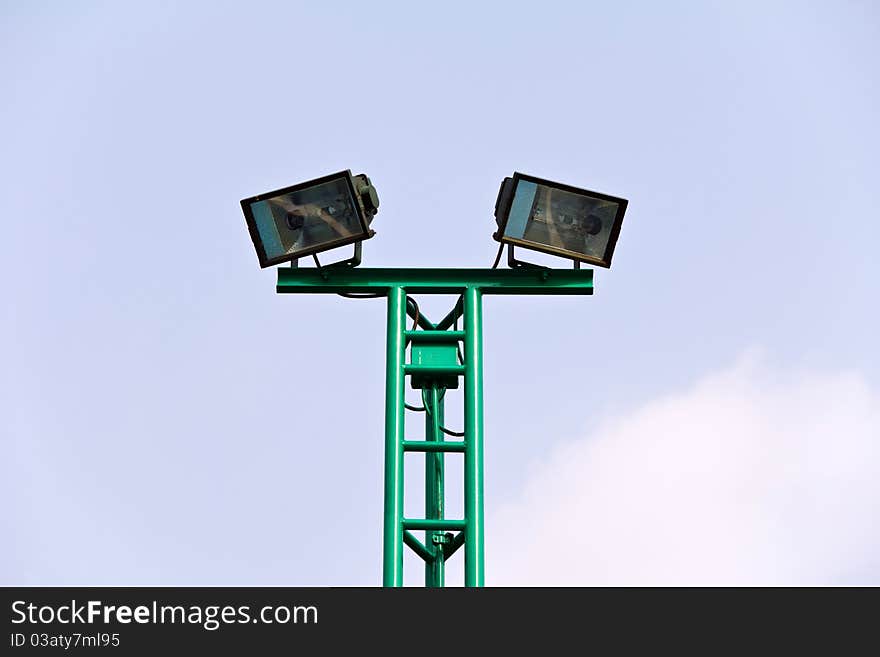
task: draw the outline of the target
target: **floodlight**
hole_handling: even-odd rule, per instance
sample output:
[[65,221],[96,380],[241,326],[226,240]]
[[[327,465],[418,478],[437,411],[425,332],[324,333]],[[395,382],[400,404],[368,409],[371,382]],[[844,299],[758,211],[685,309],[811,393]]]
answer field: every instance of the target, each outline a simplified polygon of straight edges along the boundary
[[242,200],[241,205],[262,268],[267,267],[349,244],[356,244],[356,256],[348,264],[359,264],[359,243],[375,234],[369,226],[378,209],[379,200],[375,189],[366,175],[361,174],[354,176],[347,170],[341,172]]
[[525,264],[514,259],[513,246],[519,246],[574,260],[576,268],[582,262],[609,268],[628,200],[545,180],[517,172],[503,181],[496,201],[495,214],[498,230],[492,237],[508,247],[508,261],[511,267]]

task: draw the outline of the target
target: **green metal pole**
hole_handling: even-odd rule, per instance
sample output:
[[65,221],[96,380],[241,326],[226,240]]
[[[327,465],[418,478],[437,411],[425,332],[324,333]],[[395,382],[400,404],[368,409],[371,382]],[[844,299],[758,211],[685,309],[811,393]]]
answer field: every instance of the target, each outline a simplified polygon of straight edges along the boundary
[[[465,550],[465,583],[469,586],[482,586],[484,582],[484,547],[482,349],[482,294],[529,295],[591,295],[593,291],[593,270],[509,269],[453,269],[325,267],[321,268],[282,268],[278,269],[277,293],[290,294],[337,294],[378,293],[388,295],[385,458],[383,557],[383,583],[387,586],[401,586],[403,582],[403,551],[406,544],[428,562],[438,547],[430,541],[425,547],[407,530],[433,532],[459,531],[443,552],[445,562],[464,542]],[[465,439],[460,441],[404,440],[404,381],[408,374],[424,377],[456,375],[465,377]],[[452,452],[465,453],[465,518],[461,520],[444,520],[441,495],[439,510],[421,519],[405,519],[403,515],[403,450],[426,453],[426,459]],[[465,365],[405,364],[406,291],[421,294],[463,294],[462,299],[444,319],[436,325],[420,315],[418,324],[423,342],[445,343],[462,337],[461,332],[448,330],[463,312],[464,318]],[[444,418],[441,400],[435,411],[436,418]],[[435,494],[442,490],[442,485],[434,489]]]
[[404,387],[406,296],[404,288],[400,286],[392,286],[388,292],[386,371],[385,461],[384,514],[383,586],[394,587],[403,585],[403,501],[404,455],[403,451],[404,429]]
[[[439,452],[426,452],[425,457],[425,518],[430,519],[444,519],[444,454]],[[427,531],[425,536],[428,549],[433,551],[434,559],[425,563],[425,587],[444,587],[445,581],[443,544],[439,542],[446,534],[441,531]],[[443,436],[441,429],[444,419],[444,402],[435,384],[427,392],[425,401],[426,413],[426,429],[425,440],[431,442],[443,442]]]
[[477,286],[468,286],[464,295],[465,363],[466,367],[464,388],[465,414],[465,511],[466,530],[465,539],[465,585],[473,587],[484,586],[484,501],[483,478],[483,373],[482,350],[482,292]]

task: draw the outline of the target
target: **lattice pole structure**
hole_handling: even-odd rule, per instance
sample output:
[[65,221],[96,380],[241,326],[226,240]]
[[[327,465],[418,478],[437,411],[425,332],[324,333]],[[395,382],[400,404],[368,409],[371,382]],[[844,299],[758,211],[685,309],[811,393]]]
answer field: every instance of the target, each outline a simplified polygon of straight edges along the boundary
[[[403,550],[406,545],[425,561],[425,586],[444,586],[446,561],[464,545],[465,586],[484,585],[483,406],[482,299],[485,294],[527,295],[590,295],[593,291],[593,270],[513,269],[385,269],[333,266],[320,268],[279,268],[277,289],[279,293],[373,294],[387,297],[385,452],[383,559],[383,585],[393,587],[403,585]],[[425,518],[404,518],[404,458],[407,453],[425,453]],[[464,453],[464,518],[454,519],[445,518],[444,455],[450,453]],[[425,413],[425,437],[414,441],[405,436],[405,384],[408,376],[414,388],[421,389]],[[446,390],[458,387],[462,378],[464,390],[464,435],[446,440],[444,398]],[[457,294],[460,299],[446,317],[434,325],[409,298],[418,294]],[[417,323],[411,331],[406,328],[408,315]],[[424,543],[412,532],[425,531]],[[461,318],[462,330],[454,328]]]

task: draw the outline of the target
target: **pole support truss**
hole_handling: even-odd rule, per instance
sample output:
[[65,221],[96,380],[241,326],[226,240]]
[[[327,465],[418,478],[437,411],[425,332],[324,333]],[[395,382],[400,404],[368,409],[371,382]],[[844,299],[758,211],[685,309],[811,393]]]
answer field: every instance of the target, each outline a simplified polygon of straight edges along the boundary
[[[276,291],[285,294],[338,294],[367,293],[387,297],[385,451],[383,558],[383,585],[395,587],[403,585],[403,549],[405,544],[425,561],[425,586],[443,586],[445,582],[445,561],[464,546],[465,586],[484,586],[483,386],[482,331],[482,296],[487,294],[546,295],[591,295],[593,291],[593,270],[519,269],[452,269],[360,268],[333,266],[319,268],[279,268]],[[413,452],[425,454],[425,518],[404,518],[404,455]],[[464,519],[446,519],[444,513],[444,460],[447,453],[464,453]],[[425,440],[405,439],[405,378],[411,377],[411,386],[422,389],[425,415]],[[448,389],[457,388],[459,377],[464,379],[464,438],[446,441],[444,397]],[[456,294],[460,297],[451,311],[436,324],[419,312],[408,296],[412,294]],[[407,330],[407,315],[417,323],[418,329]],[[410,531],[424,531],[424,542]],[[462,330],[455,328],[461,318]]]

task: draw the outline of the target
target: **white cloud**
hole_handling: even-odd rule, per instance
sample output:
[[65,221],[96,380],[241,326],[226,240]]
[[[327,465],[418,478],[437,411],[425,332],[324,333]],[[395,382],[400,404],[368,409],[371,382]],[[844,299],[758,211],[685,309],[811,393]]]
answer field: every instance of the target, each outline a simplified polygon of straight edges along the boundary
[[497,585],[827,584],[880,582],[880,397],[858,374],[781,373],[765,366],[752,354],[730,369],[704,379],[688,391],[657,400],[620,419],[605,423],[588,436],[560,447],[535,469],[521,497],[506,504],[490,518],[487,536],[487,583]]

